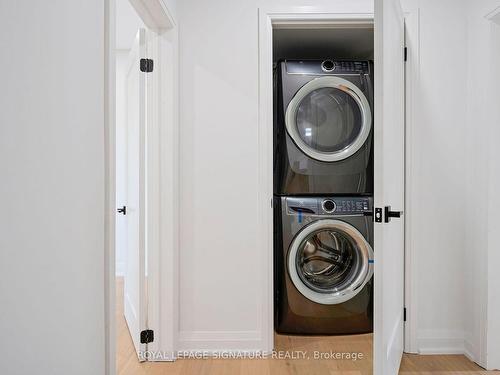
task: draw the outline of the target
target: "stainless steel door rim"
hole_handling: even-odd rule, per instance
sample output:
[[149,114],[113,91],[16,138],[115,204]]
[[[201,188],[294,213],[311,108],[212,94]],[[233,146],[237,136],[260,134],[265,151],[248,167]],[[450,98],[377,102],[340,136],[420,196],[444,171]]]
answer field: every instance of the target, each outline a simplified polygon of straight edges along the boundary
[[[301,294],[310,300],[321,304],[325,304],[329,305],[342,303],[352,298],[357,295],[371,278],[373,274],[373,250],[362,234],[353,226],[343,221],[334,219],[321,219],[311,223],[302,229],[294,238],[289,249],[287,262],[289,275],[294,285]],[[356,266],[353,274],[349,275],[348,282],[341,287],[330,290],[319,291],[304,282],[303,277],[300,276],[297,267],[297,258],[299,251],[303,251],[306,242],[313,234],[328,230],[341,232],[353,242],[353,249],[356,253],[357,260]]]
[[[359,150],[365,143],[370,133],[372,124],[372,117],[369,103],[365,96],[359,88],[351,82],[338,76],[325,76],[311,80],[299,89],[288,105],[285,116],[286,130],[296,145],[307,155],[316,160],[328,162],[333,162],[343,160],[351,156]],[[356,102],[359,108],[361,114],[362,120],[361,128],[354,141],[342,149],[337,151],[331,152],[320,151],[309,145],[303,140],[299,133],[297,125],[297,112],[301,103],[305,97],[317,90],[324,88],[333,88],[344,92]]]

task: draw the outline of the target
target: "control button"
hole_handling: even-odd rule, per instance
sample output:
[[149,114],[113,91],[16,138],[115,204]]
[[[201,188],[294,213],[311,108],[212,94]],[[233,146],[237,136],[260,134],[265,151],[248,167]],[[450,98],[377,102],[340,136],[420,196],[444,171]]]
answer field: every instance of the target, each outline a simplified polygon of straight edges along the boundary
[[333,212],[336,208],[336,205],[334,201],[330,200],[324,200],[322,204],[322,206],[324,211],[329,213]]
[[335,63],[331,60],[326,60],[324,61],[323,61],[321,66],[324,72],[329,72],[333,71],[335,67]]

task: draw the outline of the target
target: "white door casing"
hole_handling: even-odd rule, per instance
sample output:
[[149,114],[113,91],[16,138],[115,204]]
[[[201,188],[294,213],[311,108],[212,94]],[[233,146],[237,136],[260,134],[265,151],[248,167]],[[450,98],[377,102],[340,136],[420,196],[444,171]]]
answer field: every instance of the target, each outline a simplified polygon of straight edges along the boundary
[[[404,17],[399,0],[375,0],[375,110],[374,143],[374,206],[383,209],[387,206],[391,206],[393,210],[404,211],[404,177],[405,165],[404,142],[405,132],[404,109]],[[374,252],[375,256],[374,297],[375,318],[374,325],[374,375],[394,375],[398,373],[403,350],[404,298],[404,218],[394,218],[388,222],[385,211],[383,223],[374,223]]]
[[146,196],[145,192],[146,186],[146,157],[145,153],[146,125],[146,74],[139,70],[140,59],[146,57],[146,32],[143,28],[139,30],[129,55],[129,63],[126,76],[127,138],[127,162],[126,211],[127,225],[127,261],[124,280],[124,313],[135,348],[140,360],[144,358],[139,354],[146,350],[146,345],[140,343],[140,334],[147,326],[146,277]]

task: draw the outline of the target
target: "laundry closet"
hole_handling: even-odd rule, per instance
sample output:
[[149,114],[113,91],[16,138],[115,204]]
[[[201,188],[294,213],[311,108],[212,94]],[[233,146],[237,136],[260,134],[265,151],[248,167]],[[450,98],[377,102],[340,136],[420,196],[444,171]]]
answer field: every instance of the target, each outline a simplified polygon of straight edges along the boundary
[[296,335],[295,340],[302,335],[320,335],[332,348],[339,345],[338,335],[357,335],[350,345],[350,350],[364,352],[371,367],[373,322],[373,180],[374,82],[374,35],[373,22],[368,21],[357,24],[333,24],[328,27],[316,28],[301,27],[273,29],[273,123],[274,291],[274,309],[277,350],[283,335]]
[[[338,347],[340,342],[353,341],[348,347],[366,352],[366,344],[371,369],[373,354],[375,373],[392,373],[398,367],[403,348],[404,230],[404,43],[402,13],[392,13],[385,18],[363,14],[333,14],[305,19],[270,13],[268,17],[272,32],[272,80],[273,84],[272,135],[269,129],[271,108],[265,106],[267,117],[260,119],[268,125],[266,136],[272,139],[272,162],[270,156],[266,161],[272,164],[273,280],[274,343],[277,350],[289,335],[298,344],[316,339],[327,347]],[[385,29],[393,31],[390,39],[384,36]],[[261,69],[266,62],[261,56]]]

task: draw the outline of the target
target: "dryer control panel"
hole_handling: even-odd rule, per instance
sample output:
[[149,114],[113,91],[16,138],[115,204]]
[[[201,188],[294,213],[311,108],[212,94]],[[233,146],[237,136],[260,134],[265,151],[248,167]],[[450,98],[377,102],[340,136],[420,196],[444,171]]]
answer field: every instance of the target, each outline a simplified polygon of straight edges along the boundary
[[373,199],[369,197],[287,197],[286,200],[287,211],[289,214],[316,215],[338,216],[341,215],[365,215],[366,212],[372,212]]
[[289,74],[301,74],[324,75],[349,75],[353,74],[357,75],[362,74],[370,74],[370,65],[368,61],[340,60],[331,60],[327,59],[325,60],[286,60],[286,72]]

